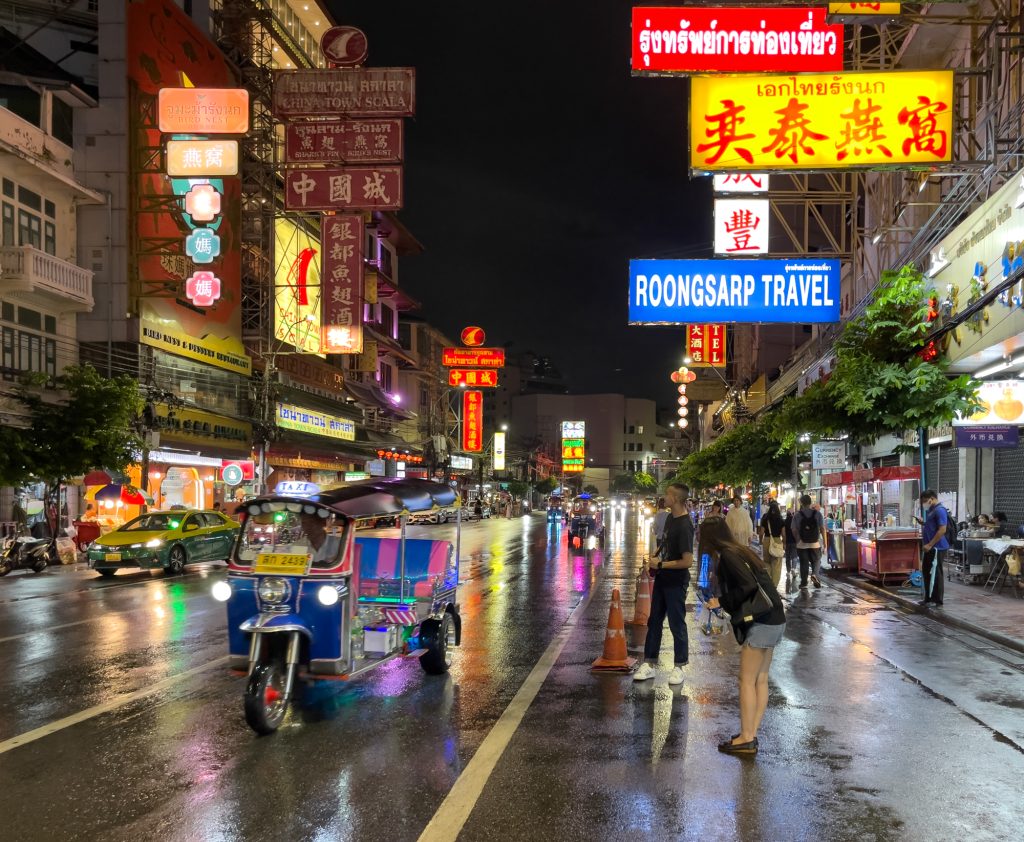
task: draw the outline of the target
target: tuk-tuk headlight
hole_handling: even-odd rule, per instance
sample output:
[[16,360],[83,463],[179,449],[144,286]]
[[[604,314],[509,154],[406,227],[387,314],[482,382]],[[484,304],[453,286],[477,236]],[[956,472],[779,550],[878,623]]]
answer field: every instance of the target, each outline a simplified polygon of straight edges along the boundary
[[317,592],[318,601],[325,606],[330,606],[336,604],[339,599],[339,594],[337,588],[332,586],[324,585],[319,588]]
[[290,592],[290,586],[287,580],[276,577],[269,577],[261,580],[258,587],[258,594],[261,601],[273,605],[279,604],[287,599]]
[[211,589],[211,596],[217,601],[225,602],[232,596],[232,589],[229,583],[225,581],[219,581],[214,583]]

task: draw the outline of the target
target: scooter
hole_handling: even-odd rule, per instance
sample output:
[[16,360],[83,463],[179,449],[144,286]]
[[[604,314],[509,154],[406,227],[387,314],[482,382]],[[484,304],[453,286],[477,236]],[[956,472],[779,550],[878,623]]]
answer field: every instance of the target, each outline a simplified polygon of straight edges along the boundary
[[35,538],[28,536],[20,536],[12,538],[7,538],[0,553],[0,576],[6,575],[14,569],[30,569],[36,573],[42,573],[57,556],[56,544],[54,538]]

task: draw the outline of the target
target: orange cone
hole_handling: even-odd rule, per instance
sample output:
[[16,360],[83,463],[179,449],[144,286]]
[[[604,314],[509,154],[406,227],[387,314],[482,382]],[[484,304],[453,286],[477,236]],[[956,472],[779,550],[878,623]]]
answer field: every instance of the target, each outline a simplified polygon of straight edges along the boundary
[[628,656],[623,618],[621,607],[621,598],[618,589],[613,590],[604,646],[603,655],[594,661],[591,667],[592,671],[613,672],[631,672],[636,663],[636,659]]
[[636,594],[635,598],[633,618],[629,624],[638,626],[647,624],[649,617],[651,601],[650,579],[645,565],[637,578]]

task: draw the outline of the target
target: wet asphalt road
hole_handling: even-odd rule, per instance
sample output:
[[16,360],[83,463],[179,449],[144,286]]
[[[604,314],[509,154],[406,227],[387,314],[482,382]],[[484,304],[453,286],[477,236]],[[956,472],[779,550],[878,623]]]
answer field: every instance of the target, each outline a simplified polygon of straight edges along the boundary
[[[1020,838],[1024,807],[1024,657],[847,587],[831,586],[791,598],[785,642],[777,649],[760,755],[753,760],[718,755],[715,744],[736,730],[735,645],[728,637],[704,637],[691,619],[691,660],[683,688],[669,688],[664,671],[653,683],[590,674],[589,663],[601,652],[611,587],[621,587],[630,616],[637,529],[631,519],[613,529],[607,551],[586,557],[567,551],[563,532],[536,517],[468,524],[462,532],[464,641],[449,677],[428,678],[414,661],[394,661],[358,680],[325,684],[273,737],[256,738],[241,713],[242,680],[227,673],[223,608],[207,595],[224,567],[193,568],[177,580],[139,573],[100,581],[92,572],[14,573],[0,580],[0,834],[4,840],[122,839],[213,840],[416,840],[571,613],[565,646],[509,741],[486,771],[458,839],[467,840],[597,839],[995,840]],[[410,527],[410,535],[451,536],[453,526]],[[663,659],[669,666],[671,638],[666,630]]]

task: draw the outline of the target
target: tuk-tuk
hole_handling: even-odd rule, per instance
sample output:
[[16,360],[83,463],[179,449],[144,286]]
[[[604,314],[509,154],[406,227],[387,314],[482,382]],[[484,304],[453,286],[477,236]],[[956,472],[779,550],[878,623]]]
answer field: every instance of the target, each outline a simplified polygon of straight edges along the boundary
[[600,508],[589,493],[584,492],[573,499],[569,519],[568,540],[571,545],[577,542],[586,549],[599,545],[603,545],[604,531]]
[[551,495],[548,500],[547,515],[547,523],[562,523],[564,518],[564,511],[561,497],[557,495]]
[[[459,506],[456,493],[448,486],[421,479],[375,479],[305,496],[272,494],[251,499],[241,506],[236,517],[242,525],[229,566],[228,579],[214,585],[214,597],[228,605],[230,666],[247,675],[244,705],[246,721],[259,734],[270,734],[279,727],[295,694],[296,682],[352,678],[397,657],[417,657],[427,674],[444,675],[452,662],[452,648],[461,642],[461,620],[457,604],[459,524],[455,547],[448,541],[406,538],[406,524],[409,514]],[[356,525],[362,520],[396,516],[401,527],[401,538],[356,536]]]

